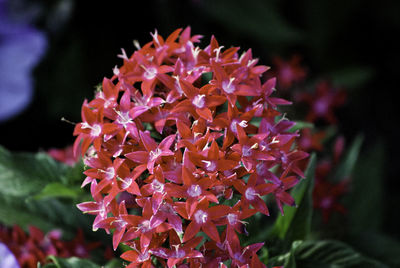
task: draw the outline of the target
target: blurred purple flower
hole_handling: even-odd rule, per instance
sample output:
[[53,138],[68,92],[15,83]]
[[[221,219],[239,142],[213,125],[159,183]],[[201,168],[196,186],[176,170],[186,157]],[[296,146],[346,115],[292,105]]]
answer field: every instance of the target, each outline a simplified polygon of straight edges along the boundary
[[15,257],[12,253],[7,247],[7,246],[0,242],[0,267],[5,268],[18,268],[20,267]]
[[11,15],[7,8],[7,4],[6,0],[0,0],[0,122],[4,121],[16,115],[24,109],[30,102],[32,98],[33,83],[32,78],[32,70],[36,65],[44,53],[47,43],[45,35],[30,25],[30,21],[13,20]]

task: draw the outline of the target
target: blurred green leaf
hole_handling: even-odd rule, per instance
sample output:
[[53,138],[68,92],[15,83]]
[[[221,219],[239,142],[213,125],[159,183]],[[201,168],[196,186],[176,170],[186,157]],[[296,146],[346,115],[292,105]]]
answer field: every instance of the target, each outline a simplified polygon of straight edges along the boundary
[[45,265],[43,268],[100,268],[102,267],[94,263],[87,259],[83,259],[75,257],[67,258],[61,258],[53,256],[48,257],[53,263]]
[[350,232],[353,233],[365,232],[365,230],[378,230],[381,226],[383,218],[383,190],[385,154],[384,146],[382,142],[379,142],[364,154],[360,155],[359,159],[354,167],[354,171],[351,176],[351,192],[346,197],[345,201],[349,211],[348,215]]
[[342,86],[347,89],[356,88],[360,88],[373,78],[374,72],[372,68],[363,66],[348,66],[348,67],[329,73],[323,76],[329,77],[335,85]]
[[59,197],[76,198],[82,194],[83,194],[83,190],[79,187],[75,186],[75,187],[70,186],[66,186],[60,183],[51,183],[46,185],[44,189],[38,194],[33,197],[36,199],[40,199],[52,197]]
[[295,253],[297,249],[303,242],[304,241],[294,241],[292,244],[292,245],[289,256],[288,255],[283,266],[286,268],[296,268],[296,264]]
[[364,232],[356,234],[351,234],[347,240],[349,244],[361,252],[365,255],[378,260],[386,264],[391,267],[400,267],[400,242],[389,236],[381,233],[375,232]]
[[47,231],[55,228],[56,226],[50,222],[39,213],[36,213],[36,211],[31,210],[27,207],[23,201],[18,202],[7,200],[0,194],[0,223],[10,226],[17,224],[21,226],[25,231],[29,225],[33,225],[38,227],[43,230]]
[[361,147],[363,141],[363,137],[364,136],[360,135],[355,138],[355,139],[350,147],[347,151],[345,156],[342,159],[336,170],[332,179],[333,182],[339,182],[345,179],[349,178],[353,170],[359,155]]
[[66,170],[66,166],[55,162],[51,157],[44,153],[31,154],[29,153],[11,153],[4,148],[0,146],[0,194],[16,196],[26,196],[40,191],[46,184],[54,182],[61,181],[61,176],[65,174]]
[[339,241],[331,240],[324,240],[320,241],[304,241],[293,250],[296,265],[291,267],[315,268],[320,267],[365,267],[374,268],[387,267],[387,266],[379,262],[366,257],[362,255],[346,244]]
[[0,222],[8,226],[16,224],[27,230],[28,225],[33,225],[39,228],[45,232],[62,227],[65,236],[72,238],[77,229],[80,228],[90,231],[90,229],[92,222],[91,216],[83,214],[77,209],[75,203],[70,200],[69,202],[50,198],[43,200],[37,200],[33,198],[25,199],[0,195]]
[[123,263],[121,259],[113,259],[111,260],[105,264],[104,268],[117,268],[124,267]]
[[[72,167],[57,162],[45,153],[12,153],[0,146],[0,223],[7,225],[19,225],[26,230],[29,225],[34,225],[46,232],[58,228],[62,228],[65,236],[72,238],[78,227],[91,232],[91,216],[82,214],[76,207],[76,203],[88,195],[80,187],[82,176],[83,167],[81,162]],[[61,196],[63,199],[56,199]]]
[[289,129],[289,132],[293,132],[292,133],[297,131],[298,130],[304,129],[307,128],[314,128],[314,124],[310,123],[311,122],[301,121],[293,121],[296,123],[293,127]]
[[76,163],[73,167],[68,166],[64,178],[63,182],[66,184],[71,185],[78,185],[80,186],[84,178],[85,177],[83,173],[84,169],[84,164],[82,160],[82,159]]
[[302,32],[288,23],[278,10],[276,2],[272,1],[265,1],[249,0],[245,2],[237,1],[221,0],[223,1],[206,1],[204,4],[204,11],[226,28],[228,30],[234,30],[237,35],[251,37],[259,40],[265,44],[270,44],[282,46],[284,43],[292,45],[303,38]]
[[202,80],[201,84],[204,85],[208,84],[211,81],[213,73],[211,72],[206,72],[202,74],[201,77],[201,82]]

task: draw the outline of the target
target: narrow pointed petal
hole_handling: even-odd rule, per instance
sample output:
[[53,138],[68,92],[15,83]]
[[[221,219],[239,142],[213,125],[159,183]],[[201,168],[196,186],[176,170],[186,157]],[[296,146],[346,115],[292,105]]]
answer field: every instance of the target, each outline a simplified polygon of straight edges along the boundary
[[149,153],[144,151],[137,151],[126,154],[125,156],[131,160],[138,163],[147,163],[149,158]]
[[213,240],[218,243],[220,243],[220,237],[218,231],[216,227],[213,223],[210,222],[203,225],[202,226],[202,230]]
[[189,240],[195,236],[200,230],[200,225],[198,225],[195,221],[191,221],[187,227],[185,231],[184,237],[183,238],[183,242],[185,242]]
[[140,131],[139,133],[141,140],[147,151],[153,151],[157,148],[157,144],[151,137],[149,132],[144,132]]

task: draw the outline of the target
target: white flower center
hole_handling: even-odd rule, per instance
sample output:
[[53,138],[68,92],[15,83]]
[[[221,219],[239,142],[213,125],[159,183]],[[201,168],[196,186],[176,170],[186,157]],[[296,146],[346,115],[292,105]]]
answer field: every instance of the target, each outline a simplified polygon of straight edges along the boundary
[[233,93],[236,89],[235,86],[231,83],[236,79],[232,77],[229,81],[223,81],[222,84],[222,88],[225,92],[229,94]]
[[133,179],[129,177],[127,178],[126,178],[122,181],[122,185],[121,185],[124,190],[128,188],[132,183]]
[[237,119],[233,119],[231,123],[230,128],[233,133],[237,134],[237,124],[243,128],[246,128],[248,126],[247,121],[243,120],[239,122]]
[[148,80],[154,79],[156,77],[157,73],[157,69],[153,67],[148,67],[150,68],[146,68],[144,75],[144,78]]
[[196,95],[193,100],[192,103],[195,106],[200,109],[203,108],[204,108],[205,104],[205,96],[204,94],[202,95]]
[[150,222],[149,220],[145,220],[141,222],[142,223],[138,225],[139,229],[143,232],[146,232],[150,230],[151,229],[150,226]]
[[227,216],[228,221],[230,225],[232,225],[236,224],[238,219],[237,215],[233,213],[229,213]]
[[154,179],[151,184],[152,189],[156,192],[163,192],[164,190],[164,184],[160,182],[156,179]]
[[208,218],[208,214],[204,211],[202,210],[198,210],[194,215],[195,219],[198,224],[202,224],[206,223]]
[[251,200],[253,200],[257,194],[254,188],[249,188],[245,191],[245,195],[246,199]]
[[109,99],[103,99],[105,100],[104,107],[104,108],[108,108],[109,107],[115,103],[115,99],[116,98],[112,97]]
[[202,160],[202,162],[206,164],[206,167],[205,167],[207,171],[212,172],[214,172],[216,170],[217,166],[215,162],[216,161],[212,161]]
[[117,121],[118,123],[123,125],[124,127],[125,129],[126,127],[126,125],[130,123],[133,123],[133,121],[130,117],[129,112],[118,112],[118,116]]
[[182,249],[176,249],[175,254],[173,255],[176,255],[172,257],[178,259],[185,257],[186,254],[184,250]]
[[105,172],[105,179],[110,180],[114,178],[115,174],[115,169],[113,167],[109,167]]
[[252,148],[250,146],[244,145],[242,148],[242,154],[244,157],[248,157],[252,155],[253,151],[252,153]]
[[150,255],[148,251],[143,252],[145,253],[140,253],[138,256],[138,262],[140,262],[140,263],[145,261],[149,259],[150,257]]
[[121,228],[125,227],[128,223],[126,221],[119,217],[118,219],[113,222],[113,224],[114,224],[118,227],[116,228]]
[[101,126],[97,124],[95,125],[91,127],[90,126],[91,130],[90,135],[94,137],[98,137],[101,133]]
[[150,151],[149,155],[150,161],[155,161],[162,153],[162,151],[158,148],[154,151]]
[[188,195],[192,197],[196,197],[200,196],[200,195],[202,192],[201,187],[198,185],[191,185],[188,189],[187,191]]

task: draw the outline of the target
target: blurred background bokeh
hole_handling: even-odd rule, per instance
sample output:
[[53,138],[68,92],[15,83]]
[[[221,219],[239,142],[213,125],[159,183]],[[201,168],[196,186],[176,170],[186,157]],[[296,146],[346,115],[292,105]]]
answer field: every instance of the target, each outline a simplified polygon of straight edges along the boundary
[[[85,98],[91,99],[96,87],[104,77],[111,77],[113,66],[122,64],[122,60],[117,57],[123,47],[129,56],[134,50],[133,39],[143,44],[151,40],[149,33],[156,29],[164,37],[177,28],[191,26],[193,34],[202,34],[206,43],[214,34],[220,43],[240,47],[244,50],[252,48],[254,56],[260,58],[260,64],[272,65],[276,57],[288,60],[294,55],[301,57],[301,66],[307,66],[306,90],[322,78],[329,80],[333,85],[345,89],[348,101],[337,112],[339,132],[350,142],[360,133],[364,136],[362,154],[374,155],[377,147],[384,152],[376,152],[384,166],[376,174],[376,185],[384,189],[379,198],[382,206],[378,209],[372,206],[364,220],[374,222],[376,228],[396,239],[400,239],[400,197],[398,193],[399,131],[397,96],[400,55],[400,40],[395,38],[400,32],[400,2],[387,0],[375,1],[345,0],[330,1],[310,0],[295,1],[261,0],[234,1],[230,0],[194,0],[188,1],[162,0],[134,1],[88,1],[66,0],[46,1],[0,0],[0,144],[12,151],[35,151],[66,147],[73,142],[73,125],[63,122],[61,117],[73,122],[80,122],[80,108]],[[367,190],[358,202],[363,205],[362,198],[369,199]],[[296,119],[296,114],[291,113],[288,117]],[[374,166],[375,162],[370,160],[369,165]]]

